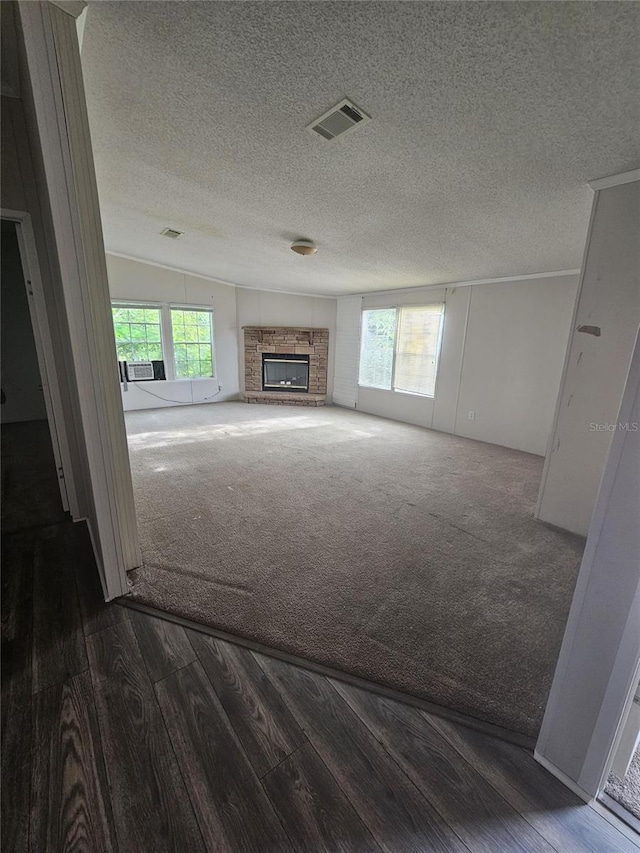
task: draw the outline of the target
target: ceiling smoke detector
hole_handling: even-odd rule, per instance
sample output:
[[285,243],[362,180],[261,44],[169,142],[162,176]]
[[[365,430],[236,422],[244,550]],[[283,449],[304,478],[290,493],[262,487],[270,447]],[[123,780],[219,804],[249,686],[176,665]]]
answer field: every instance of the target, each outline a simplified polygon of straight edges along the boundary
[[351,101],[345,99],[308,125],[307,129],[330,141],[351,131],[372,119]]
[[173,239],[178,239],[184,233],[168,227],[161,232],[162,236],[164,236]]
[[291,250],[301,255],[306,256],[315,254],[318,250],[316,245],[313,241],[305,240],[297,240],[291,244]]

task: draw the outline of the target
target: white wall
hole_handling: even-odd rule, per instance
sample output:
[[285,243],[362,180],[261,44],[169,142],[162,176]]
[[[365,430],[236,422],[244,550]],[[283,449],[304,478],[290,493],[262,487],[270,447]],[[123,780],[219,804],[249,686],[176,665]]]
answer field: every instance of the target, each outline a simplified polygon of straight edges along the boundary
[[[553,420],[577,287],[577,279],[552,278],[503,284],[479,285],[470,288],[470,305],[459,390],[455,431],[458,435],[544,455]],[[475,412],[475,420],[468,420],[469,411]]]
[[[107,254],[107,268],[112,299],[187,304],[212,307],[214,318],[214,339],[216,370],[216,379],[207,379],[128,383],[128,390],[122,392],[124,410],[155,408],[210,401],[203,398],[213,397],[212,402],[236,399],[239,391],[238,376],[238,343],[235,288],[215,281],[112,255]],[[218,384],[224,386],[218,394]]]
[[[640,316],[640,180],[598,191],[595,198],[584,266],[584,273],[576,309],[553,432],[538,503],[538,518],[578,533],[586,534],[606,456],[611,442],[611,432],[604,428],[597,430],[593,426],[615,423]],[[580,326],[597,326],[600,336],[578,331]]]
[[242,327],[246,325],[269,325],[329,328],[328,380],[327,385],[327,398],[331,400],[333,388],[337,299],[294,295],[237,287],[236,291],[237,319],[239,334],[238,382],[244,377],[244,348]]
[[380,389],[364,387],[359,387],[357,408],[361,411],[390,419],[425,427],[431,427],[434,404],[434,399],[400,392],[392,392]]
[[342,297],[337,300],[336,313],[336,330],[334,344],[335,359],[334,363],[333,390],[332,401],[338,405],[354,408],[357,402],[358,386],[358,373],[360,345],[362,297]]
[[[408,291],[370,294],[363,297],[362,308],[445,302],[444,326],[435,394],[433,398],[360,387],[357,394],[357,408],[361,411],[542,455],[545,451],[552,422],[577,286],[577,275],[521,280],[442,289],[418,288]],[[475,420],[468,420],[469,411],[475,412]]]
[[[576,275],[450,288],[417,288],[400,292],[377,293],[349,299],[367,308],[446,302],[444,327],[435,398],[358,387],[356,408],[368,413],[543,455],[551,426],[577,284]],[[130,383],[122,398],[125,410],[237,399],[244,374],[243,325],[307,326],[329,328],[328,400],[333,396],[337,299],[285,294],[226,285],[219,282],[108,254],[107,263],[112,299],[211,305],[214,313],[217,377],[213,380],[183,380],[152,383]],[[352,329],[343,323],[339,332],[344,340],[359,340],[359,311],[350,311]],[[355,361],[352,374],[357,376],[357,347],[349,346],[344,349]],[[468,411],[475,411],[475,421],[468,420]]]
[[[211,306],[214,314],[214,339],[216,366],[216,379],[184,380],[128,383],[128,390],[122,392],[124,410],[157,408],[203,402],[215,402],[237,399],[244,375],[243,325],[309,326],[329,329],[328,398],[332,394],[334,345],[336,316],[336,300],[241,288],[150,264],[107,254],[107,266],[112,299]],[[218,394],[218,384],[224,386]]]
[[443,333],[436,385],[432,424],[433,429],[451,433],[455,433],[459,394],[471,297],[472,287],[458,287],[445,290],[445,308]]

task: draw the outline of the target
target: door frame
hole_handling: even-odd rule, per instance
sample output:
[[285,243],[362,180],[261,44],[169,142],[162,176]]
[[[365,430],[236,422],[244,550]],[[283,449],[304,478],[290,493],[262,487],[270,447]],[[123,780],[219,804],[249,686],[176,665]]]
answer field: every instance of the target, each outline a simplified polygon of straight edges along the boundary
[[30,214],[26,212],[0,208],[0,219],[15,223],[22,268],[22,272],[33,332],[49,428],[63,508],[70,513],[73,519],[78,519],[80,514],[66,427],[61,393],[52,340],[50,319],[48,315],[34,232]]
[[86,517],[106,601],[128,593],[127,571],[141,565],[142,559],[138,536],[125,426],[115,352],[115,345],[104,246],[88,118],[75,19],[86,4],[82,1],[61,6],[52,3],[18,0],[18,10],[24,73],[29,83],[24,104],[34,147],[39,149],[46,200],[51,219],[51,251],[55,253],[60,273],[62,300],[67,323],[64,332],[70,351],[70,381],[78,392],[78,412],[73,414],[82,445],[81,475],[86,477],[87,496]]
[[[630,705],[636,692],[640,661],[640,573],[629,557],[632,549],[611,552],[612,533],[606,526],[611,522],[610,508],[617,495],[619,471],[626,471],[624,460],[633,441],[637,446],[639,433],[634,417],[640,397],[640,333],[639,329],[616,423],[632,425],[630,429],[619,429],[614,432],[587,538],[585,550],[555,674],[535,752],[538,761],[588,803],[600,796],[606,784]],[[606,636],[601,632],[603,591],[613,583],[620,592],[621,612],[609,620]],[[589,705],[595,717],[593,726],[582,732],[576,724],[576,714]],[[611,668],[604,675],[592,664],[603,652],[611,656]]]

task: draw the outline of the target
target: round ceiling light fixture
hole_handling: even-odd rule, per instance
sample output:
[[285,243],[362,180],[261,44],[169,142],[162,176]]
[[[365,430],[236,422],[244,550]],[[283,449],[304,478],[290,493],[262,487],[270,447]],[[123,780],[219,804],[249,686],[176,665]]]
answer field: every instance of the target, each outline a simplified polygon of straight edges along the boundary
[[305,240],[297,240],[291,244],[291,250],[301,255],[306,256],[315,254],[319,250],[313,241]]

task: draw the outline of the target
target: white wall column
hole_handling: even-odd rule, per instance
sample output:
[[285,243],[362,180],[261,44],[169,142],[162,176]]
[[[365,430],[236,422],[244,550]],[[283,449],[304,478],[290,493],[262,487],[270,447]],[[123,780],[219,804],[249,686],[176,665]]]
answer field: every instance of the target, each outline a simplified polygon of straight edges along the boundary
[[640,340],[638,336],[619,411],[615,414],[619,426],[614,433],[598,496],[558,663],[536,750],[538,760],[587,800],[597,796],[605,782],[624,721],[625,714],[637,686],[640,651],[640,444]]
[[587,531],[619,407],[627,370],[640,318],[640,171],[619,177],[621,182],[611,186],[612,179],[592,183],[595,193],[582,274],[552,431],[549,443],[536,514],[542,520],[584,535]]
[[334,383],[333,388],[333,402],[339,405],[351,408],[356,408],[358,400],[358,376],[360,348],[362,297],[342,297],[337,300]]

